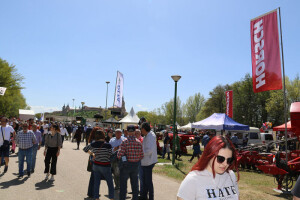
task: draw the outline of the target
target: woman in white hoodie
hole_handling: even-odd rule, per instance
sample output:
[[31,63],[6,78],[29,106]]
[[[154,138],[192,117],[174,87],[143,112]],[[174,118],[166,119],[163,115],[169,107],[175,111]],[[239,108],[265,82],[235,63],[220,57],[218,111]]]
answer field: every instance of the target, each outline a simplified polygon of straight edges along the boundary
[[219,200],[223,199],[232,200],[239,200],[239,192],[236,177],[232,169],[236,169],[238,173],[236,151],[234,146],[232,142],[228,138],[221,136],[214,136],[210,141],[205,148],[203,154],[196,164],[193,167],[191,171],[185,178],[181,184],[177,196],[178,200],[204,200],[210,199]]

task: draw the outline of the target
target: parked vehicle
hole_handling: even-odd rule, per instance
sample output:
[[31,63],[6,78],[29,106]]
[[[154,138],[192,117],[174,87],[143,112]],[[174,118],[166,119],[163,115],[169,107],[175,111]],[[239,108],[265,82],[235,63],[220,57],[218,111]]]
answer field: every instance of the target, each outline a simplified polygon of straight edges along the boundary
[[247,134],[248,136],[248,145],[255,144],[260,144],[262,143],[261,138],[260,132],[259,128],[254,127],[250,127],[249,130],[250,131],[231,131],[231,135],[234,135],[232,134],[237,133],[238,141],[238,145],[242,145],[243,141],[243,139]]
[[262,143],[265,144],[266,144],[270,143],[274,141],[273,134],[271,133],[260,133]]

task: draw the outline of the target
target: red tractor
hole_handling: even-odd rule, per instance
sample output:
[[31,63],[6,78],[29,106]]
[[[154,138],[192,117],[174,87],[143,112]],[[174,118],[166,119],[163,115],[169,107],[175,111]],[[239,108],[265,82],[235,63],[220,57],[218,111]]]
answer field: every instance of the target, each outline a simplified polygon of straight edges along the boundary
[[[185,147],[192,145],[193,143],[193,141],[195,137],[195,135],[188,134],[179,132],[178,135],[180,139],[180,148],[182,153],[187,154],[187,148]],[[168,133],[170,138],[170,146],[172,150],[173,147],[173,133]]]

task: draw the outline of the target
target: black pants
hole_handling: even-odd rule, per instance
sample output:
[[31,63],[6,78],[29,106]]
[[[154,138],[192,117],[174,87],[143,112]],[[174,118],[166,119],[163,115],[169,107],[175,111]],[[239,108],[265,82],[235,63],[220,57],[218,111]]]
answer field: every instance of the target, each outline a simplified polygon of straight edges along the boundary
[[77,140],[77,149],[79,149],[80,141],[81,140]]
[[176,150],[175,153],[175,158],[176,160],[178,156],[179,159],[181,156],[181,150]]
[[192,161],[195,157],[197,157],[199,161],[200,155],[201,154],[195,153],[194,152],[190,160],[188,161]]
[[64,138],[66,136],[63,135],[61,135],[62,140],[62,144],[63,146]]
[[45,168],[44,173],[49,173],[49,169],[50,161],[51,159],[51,165],[50,174],[55,175],[56,175],[56,171],[57,157],[56,155],[58,150],[58,147],[48,147],[45,159]]

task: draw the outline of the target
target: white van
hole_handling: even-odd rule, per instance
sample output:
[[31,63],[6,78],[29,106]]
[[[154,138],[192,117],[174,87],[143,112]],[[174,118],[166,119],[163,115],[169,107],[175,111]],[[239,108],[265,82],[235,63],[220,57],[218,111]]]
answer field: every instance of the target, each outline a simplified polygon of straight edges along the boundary
[[260,133],[261,137],[261,140],[263,144],[266,144],[270,143],[274,141],[273,134],[271,133]]
[[248,136],[248,145],[253,144],[260,144],[262,143],[261,138],[260,132],[259,128],[253,127],[249,127],[249,131],[234,131],[236,132],[231,131],[231,135],[234,135],[232,134],[237,133],[238,141],[238,145],[242,145],[243,141],[243,139],[247,134]]

